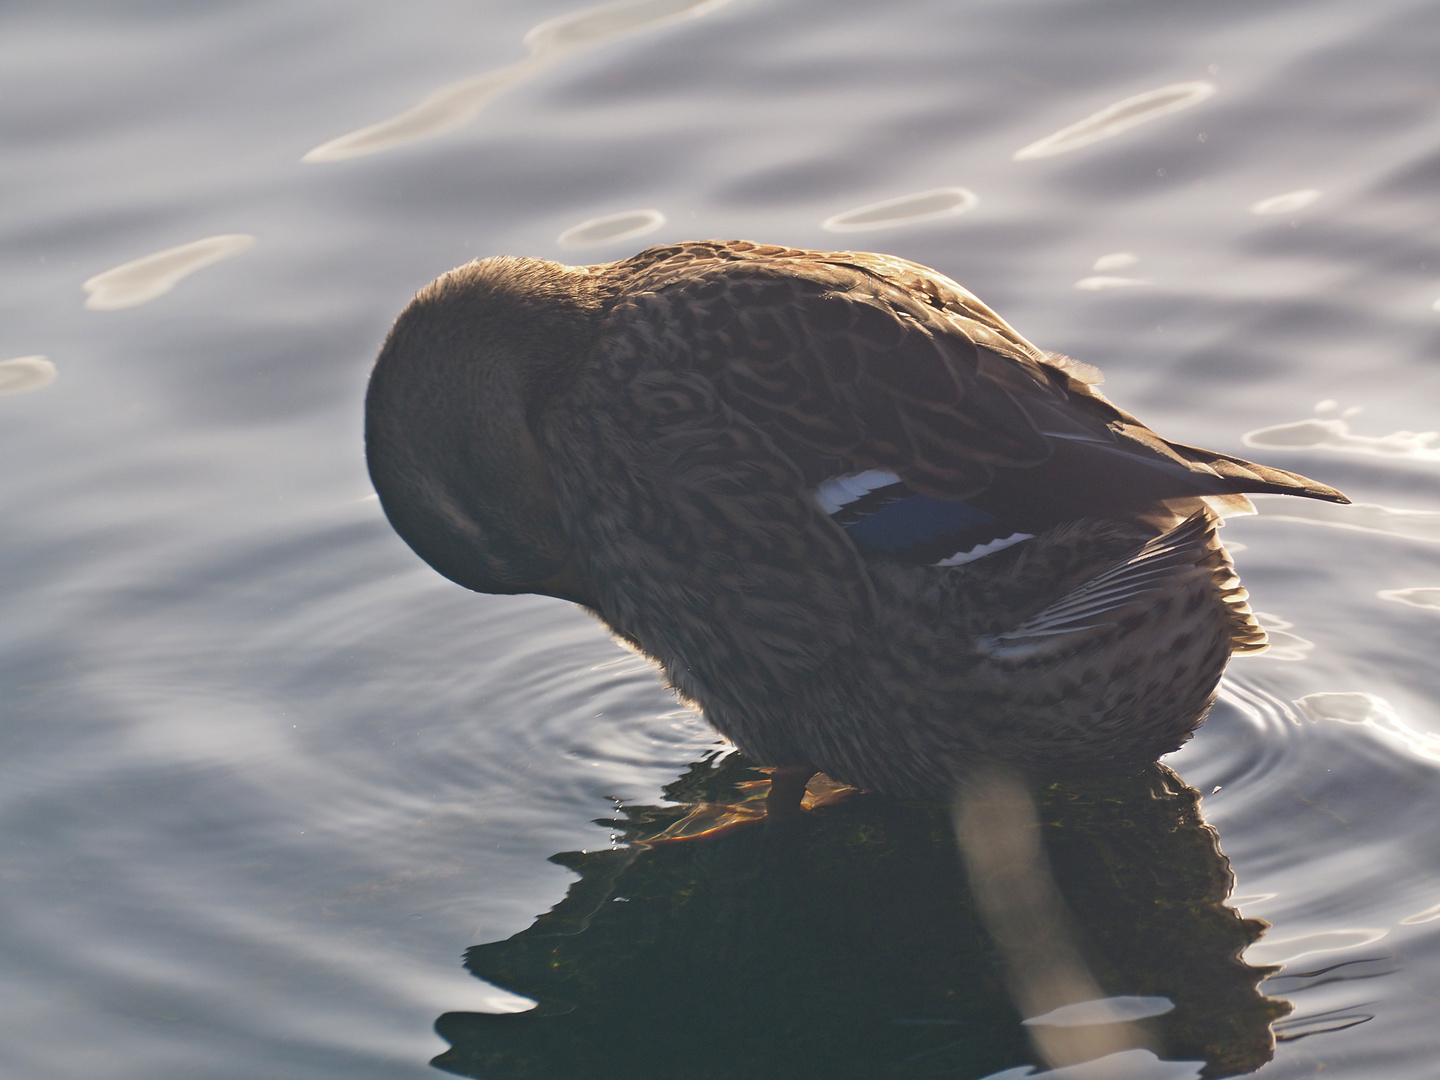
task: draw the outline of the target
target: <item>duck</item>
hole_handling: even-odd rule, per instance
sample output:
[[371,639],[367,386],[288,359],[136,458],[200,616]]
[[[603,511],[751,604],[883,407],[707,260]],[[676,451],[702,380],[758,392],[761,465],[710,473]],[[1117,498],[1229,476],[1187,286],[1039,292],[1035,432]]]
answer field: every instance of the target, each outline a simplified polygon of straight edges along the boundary
[[549,595],[581,605],[658,666],[668,684],[743,754],[772,771],[771,809],[794,809],[817,770],[846,785],[903,798],[947,797],[980,769],[1003,768],[1031,777],[1116,774],[1139,769],[1183,744],[1206,717],[1231,654],[1261,651],[1267,642],[1216,529],[1255,492],[1348,502],[1341,492],[1291,472],[1167,440],[1104,397],[1096,368],[1034,346],[968,290],[936,270],[890,255],[711,240],[654,246],[624,260],[582,267],[517,256],[486,257],[448,272],[421,290],[392,324],[370,375],[365,405],[366,456],[373,485],[392,528],[431,568],[479,593]]

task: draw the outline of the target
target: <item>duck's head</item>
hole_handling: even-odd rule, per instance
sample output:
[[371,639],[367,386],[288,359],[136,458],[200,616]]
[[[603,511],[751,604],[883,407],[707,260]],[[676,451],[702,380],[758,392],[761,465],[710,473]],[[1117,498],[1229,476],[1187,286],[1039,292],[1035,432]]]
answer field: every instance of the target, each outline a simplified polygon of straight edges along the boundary
[[588,598],[573,569],[570,545],[561,527],[550,470],[532,432],[535,419],[590,347],[603,303],[595,275],[587,268],[531,259],[502,257],[476,261],[445,274],[420,292],[395,321],[372,371],[366,401],[366,449],[370,475],[387,517],[400,536],[435,570],[469,589],[494,593],[540,592],[586,603]]

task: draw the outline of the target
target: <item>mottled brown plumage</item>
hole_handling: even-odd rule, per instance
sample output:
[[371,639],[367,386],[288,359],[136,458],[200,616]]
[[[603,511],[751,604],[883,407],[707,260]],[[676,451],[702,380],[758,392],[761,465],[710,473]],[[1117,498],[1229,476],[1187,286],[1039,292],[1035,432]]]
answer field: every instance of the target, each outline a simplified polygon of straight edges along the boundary
[[[479,591],[548,593],[584,604],[661,665],[671,682],[753,758],[775,765],[815,765],[839,780],[898,794],[945,794],[973,764],[1003,762],[1033,773],[1138,766],[1180,745],[1204,716],[1230,651],[1264,647],[1206,503],[1243,501],[1243,492],[1277,492],[1344,501],[1339,492],[1281,470],[1166,441],[1099,394],[1094,369],[1036,349],[963,288],[934,271],[886,255],[800,251],[731,241],[655,247],[625,261],[584,268],[510,257],[469,263],[425,288],[398,319],[376,365],[367,402],[367,448],[373,480],[393,525],[421,556],[450,578]],[[825,509],[829,481],[858,475],[840,510]],[[1014,531],[993,555],[975,544]]]

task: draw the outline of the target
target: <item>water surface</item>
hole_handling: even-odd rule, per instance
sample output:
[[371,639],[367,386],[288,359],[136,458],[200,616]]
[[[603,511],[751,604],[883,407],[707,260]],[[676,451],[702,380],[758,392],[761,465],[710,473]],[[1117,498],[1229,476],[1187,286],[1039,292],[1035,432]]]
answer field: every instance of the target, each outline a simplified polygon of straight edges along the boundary
[[[470,595],[421,565],[383,521],[364,472],[359,422],[367,368],[390,321],[417,287],[463,260],[501,252],[600,262],[654,243],[715,236],[890,252],[934,266],[968,286],[1038,344],[1103,368],[1110,396],[1170,437],[1296,469],[1348,492],[1354,509],[1272,501],[1226,528],[1248,587],[1286,647],[1237,663],[1210,723],[1169,764],[1198,791],[1234,872],[1239,913],[1274,924],[1252,957],[1285,967],[1261,989],[1293,1004],[1264,1077],[1419,1078],[1434,1074],[1433,1003],[1440,991],[1439,668],[1440,489],[1431,431],[1440,426],[1439,22],[1430,3],[1010,2],[627,4],[599,13],[567,3],[161,3],[11,5],[3,17],[4,240],[0,396],[4,727],[0,727],[2,1057],[14,1077],[434,1077],[438,1016],[511,1010],[524,1004],[466,971],[461,954],[520,935],[577,880],[552,854],[611,849],[626,807],[648,805],[717,743],[603,628],[563,601]],[[443,107],[352,154],[315,151],[436,99]],[[1024,1046],[1017,1018],[1007,1014],[994,1046]]]

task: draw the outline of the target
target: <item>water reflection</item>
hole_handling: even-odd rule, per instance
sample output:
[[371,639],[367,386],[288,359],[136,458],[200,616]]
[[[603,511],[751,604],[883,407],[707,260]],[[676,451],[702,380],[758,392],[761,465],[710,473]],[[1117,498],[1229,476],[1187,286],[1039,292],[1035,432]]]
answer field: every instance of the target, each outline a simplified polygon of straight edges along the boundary
[[1135,1049],[1119,1052],[1085,1063],[1038,1072],[1029,1066],[1018,1067],[990,1075],[981,1080],[1200,1080],[1202,1063],[1162,1061],[1149,1051]]
[[1419,608],[1440,611],[1440,588],[1434,587],[1419,587],[1413,588],[1390,590],[1383,590],[1376,593],[1380,598]]
[[1098,257],[1092,266],[1092,275],[1082,278],[1074,283],[1074,288],[1085,291],[1097,291],[1153,284],[1148,279],[1118,276],[1114,275],[1114,271],[1124,269],[1139,262],[1138,256],[1129,252],[1115,252]]
[[1376,942],[1387,936],[1388,930],[1363,928],[1323,931],[1291,938],[1269,939],[1250,946],[1245,953],[1246,961],[1276,965],[1289,965],[1302,958],[1362,947]]
[[1315,646],[1313,641],[1289,632],[1294,624],[1278,616],[1265,612],[1255,611],[1255,619],[1265,631],[1270,647],[1263,652],[1248,654],[1237,654],[1240,659],[1261,659],[1285,661],[1298,661],[1306,659]]
[[1120,996],[1087,1001],[1061,1006],[1041,1015],[1022,1020],[1022,1026],[1076,1027],[1129,1022],[1162,1015],[1174,1009],[1174,1003],[1164,996],[1153,997]]
[[256,237],[246,234],[227,234],[209,237],[156,252],[127,262],[87,279],[82,286],[88,296],[84,307],[93,310],[115,310],[138,306],[170,292],[181,280],[200,269],[236,255],[254,246]]
[[447,85],[423,98],[418,104],[400,114],[323,143],[303,155],[303,163],[334,162],[375,153],[435,136],[468,123],[491,99],[563,59],[593,45],[633,33],[660,22],[681,16],[698,17],[726,4],[730,0],[631,0],[621,3],[592,8],[541,23],[528,32],[522,40],[529,54],[524,60]]
[[1129,252],[1115,252],[1098,257],[1090,269],[1097,273],[1106,273],[1125,268],[1140,262],[1139,257]]
[[1440,541],[1440,512],[1392,508],[1377,504],[1357,503],[1341,506],[1300,503],[1274,496],[1261,495],[1252,498],[1258,512],[1270,519],[1318,524],[1420,540]]
[[1252,204],[1248,210],[1254,215],[1274,215],[1290,213],[1311,205],[1321,197],[1322,193],[1319,189],[1307,188],[1263,199]]
[[54,364],[44,355],[31,355],[14,358],[0,362],[0,394],[20,394],[40,389],[54,380],[58,374]]
[[[956,794],[952,809],[957,843],[965,876],[984,931],[997,948],[1010,999],[1023,1017],[1036,1057],[1055,1068],[1111,1062],[1119,1055],[1145,1049],[1154,1041],[1146,1026],[1135,1021],[1170,1012],[1174,1002],[1162,995],[1105,997],[1080,948],[1082,936],[1052,874],[1030,785],[1008,770],[988,769],[970,777]],[[1185,1063],[1187,1075],[1202,1063]]]
[[1095,275],[1082,278],[1074,283],[1074,288],[1087,291],[1099,291],[1103,290],[1148,285],[1153,283],[1148,280],[1144,279],[1104,275]]
[[1384,698],[1369,692],[1325,692],[1306,695],[1294,701],[1302,716],[1312,721],[1332,721],[1366,728],[1399,745],[1415,756],[1431,761],[1440,761],[1440,735],[1419,731],[1401,718],[1397,710]]
[[1415,925],[1440,920],[1440,903],[1431,907],[1415,913],[1400,920],[1400,925]]
[[1273,448],[1321,448],[1386,457],[1425,461],[1440,461],[1440,446],[1433,445],[1440,436],[1440,431],[1416,432],[1401,430],[1381,436],[1365,436],[1352,433],[1347,418],[1343,417],[1328,419],[1312,418],[1290,423],[1276,425],[1249,432],[1242,438],[1247,446]]
[[[699,763],[665,792],[680,805],[627,807],[617,835],[630,846],[553,858],[581,875],[561,903],[511,939],[470,948],[465,964],[475,975],[539,1002],[531,1012],[506,1015],[448,1013],[436,1028],[453,1047],[433,1062],[443,1070],[489,1080],[573,1076],[979,1077],[1038,1065],[1030,1037],[1038,1030],[1064,1031],[1065,1014],[1034,1018],[1027,1028],[1007,989],[1004,961],[957,860],[946,806],[858,794],[829,803],[780,827],[730,827],[681,842],[645,842],[705,818],[707,808],[763,797],[764,778],[736,754]],[[1258,980],[1273,971],[1237,959],[1264,929],[1224,904],[1233,882],[1227,862],[1199,811],[1198,795],[1162,765],[1125,780],[1050,785],[1039,800],[1043,845],[1076,924],[1084,957],[1108,1000],[1070,1008],[1108,1022],[1067,1030],[1100,1032],[1117,1020],[1143,1034],[1143,1044],[1122,1049],[1130,1063],[1167,1068],[1134,1075],[1192,1075],[1201,1061],[1210,1077],[1252,1072],[1273,1054],[1270,1024],[1290,1007],[1257,991]]]
[[1207,99],[1216,92],[1216,87],[1205,80],[1168,85],[1121,100],[1094,113],[1080,121],[1022,148],[1012,156],[1015,161],[1038,159],[1068,152],[1120,134],[1148,121],[1191,107]]
[[962,214],[977,205],[978,197],[971,191],[962,187],[944,187],[919,192],[873,203],[834,215],[822,222],[822,228],[832,232],[850,232],[890,227]]
[[556,240],[561,247],[577,248],[637,237],[651,232],[665,224],[666,216],[656,208],[620,212],[587,220],[562,232]]

